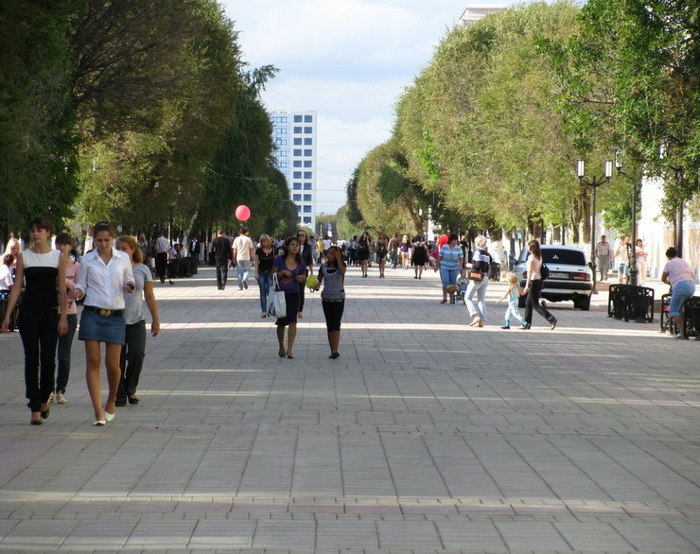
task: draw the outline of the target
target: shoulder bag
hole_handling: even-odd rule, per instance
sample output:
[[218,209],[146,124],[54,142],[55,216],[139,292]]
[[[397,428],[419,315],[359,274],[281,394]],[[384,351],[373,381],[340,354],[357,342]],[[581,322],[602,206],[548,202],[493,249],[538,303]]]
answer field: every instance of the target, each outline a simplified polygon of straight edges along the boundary
[[279,285],[277,273],[273,273],[272,278],[273,283],[267,297],[267,305],[268,315],[278,318],[285,318],[287,312],[285,295],[284,291],[279,290]]

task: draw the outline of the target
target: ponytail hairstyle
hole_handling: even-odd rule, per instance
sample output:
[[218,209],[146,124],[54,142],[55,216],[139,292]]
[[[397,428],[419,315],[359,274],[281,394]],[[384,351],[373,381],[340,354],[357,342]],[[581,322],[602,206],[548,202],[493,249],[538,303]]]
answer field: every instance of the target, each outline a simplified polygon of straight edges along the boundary
[[116,243],[120,242],[128,245],[133,251],[131,255],[131,259],[134,263],[139,264],[143,263],[143,254],[132,236],[126,235],[117,238]]

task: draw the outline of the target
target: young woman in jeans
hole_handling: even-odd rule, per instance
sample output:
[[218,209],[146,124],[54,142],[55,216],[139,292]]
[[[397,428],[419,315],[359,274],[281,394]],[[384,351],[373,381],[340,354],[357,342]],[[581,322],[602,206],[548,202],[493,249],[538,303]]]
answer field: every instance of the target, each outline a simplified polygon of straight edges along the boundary
[[258,282],[260,294],[261,318],[267,318],[267,296],[270,290],[272,279],[272,267],[276,254],[270,238],[267,234],[262,234],[259,239],[260,245],[255,252],[255,278]]
[[66,310],[67,306],[66,288],[62,286],[65,281],[65,265],[60,252],[51,248],[52,225],[47,219],[37,218],[30,222],[29,229],[32,246],[18,255],[15,280],[9,296],[6,314],[2,322],[2,332],[9,332],[10,315],[16,306],[22,287],[25,286],[18,324],[25,353],[25,373],[26,395],[31,413],[31,425],[39,425],[49,417],[49,398],[54,389],[55,357],[58,336],[66,333],[68,329]]

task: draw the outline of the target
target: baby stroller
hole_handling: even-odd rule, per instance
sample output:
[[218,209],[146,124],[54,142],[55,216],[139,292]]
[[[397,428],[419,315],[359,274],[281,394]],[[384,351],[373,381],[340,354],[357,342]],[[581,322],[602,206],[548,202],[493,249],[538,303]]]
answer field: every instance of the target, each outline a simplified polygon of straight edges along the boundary
[[457,290],[455,294],[455,302],[461,302],[466,304],[466,292],[469,281],[466,277],[459,277],[457,280]]

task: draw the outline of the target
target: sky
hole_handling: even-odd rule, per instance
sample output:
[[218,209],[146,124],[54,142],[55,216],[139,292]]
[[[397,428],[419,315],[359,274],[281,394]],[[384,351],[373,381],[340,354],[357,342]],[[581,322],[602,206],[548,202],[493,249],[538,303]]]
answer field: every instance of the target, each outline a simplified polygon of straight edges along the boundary
[[251,68],[274,64],[280,71],[266,86],[261,98],[268,110],[316,111],[318,116],[317,179],[317,213],[334,213],[346,202],[345,186],[356,166],[369,151],[390,138],[394,119],[394,107],[400,96],[432,58],[435,48],[467,7],[508,5],[508,0],[482,0],[475,2],[446,0],[219,0],[238,32],[243,61]]

